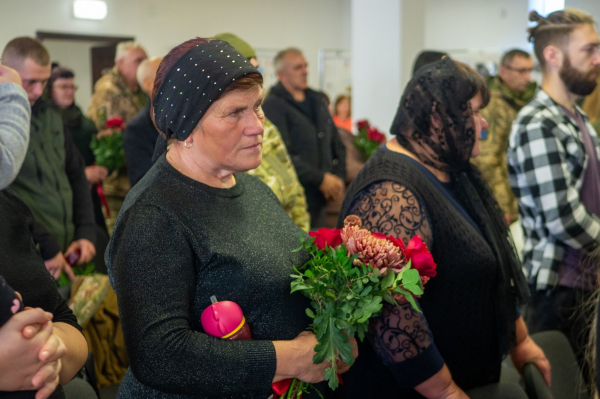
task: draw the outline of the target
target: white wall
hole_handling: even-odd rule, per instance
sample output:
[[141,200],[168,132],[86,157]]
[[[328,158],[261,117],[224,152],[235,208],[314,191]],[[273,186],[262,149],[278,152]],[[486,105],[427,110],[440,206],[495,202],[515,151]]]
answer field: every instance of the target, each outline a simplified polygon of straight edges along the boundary
[[368,118],[372,125],[384,132],[388,132],[400,98],[401,90],[400,76],[401,72],[401,3],[408,0],[352,0],[352,78],[353,82],[352,99],[352,114],[354,120]]
[[[425,44],[426,49],[453,51],[466,49],[500,53],[510,48],[517,47],[530,51],[532,46],[527,42],[528,12],[528,0],[506,0],[502,1],[484,0],[425,0]],[[565,6],[579,8],[591,13],[596,19],[600,21],[600,0],[565,0]]]
[[256,48],[280,49],[293,45],[303,50],[309,63],[309,85],[318,87],[317,54],[319,48],[336,49],[350,49],[350,0],[262,0],[255,2],[244,0],[201,1],[195,0],[106,0],[108,5],[108,17],[102,21],[76,20],[72,13],[72,0],[0,0],[0,44],[2,48],[12,38],[24,35],[34,36],[37,30],[70,33],[121,36],[134,36],[144,45],[151,56],[163,55],[182,41],[198,36],[205,37],[227,31],[234,33],[243,38]]
[[528,5],[527,0],[506,0],[502,1],[484,0],[426,0],[425,15],[425,45],[426,49],[449,51],[467,49],[505,50],[514,47],[527,48],[526,32],[528,20]]
[[412,76],[412,69],[414,61],[419,52],[423,50],[425,46],[425,29],[424,29],[426,17],[425,13],[426,9],[426,0],[404,0],[401,4],[401,72],[401,87],[404,88]]
[[581,9],[593,15],[597,21],[600,21],[600,0],[565,0],[565,7],[572,7]]
[[98,46],[97,42],[76,41],[64,40],[46,40],[45,44],[52,57],[52,61],[57,61],[62,65],[71,69],[75,72],[75,83],[79,88],[75,95],[75,101],[85,114],[92,94],[92,87],[91,83],[92,77],[92,69],[90,51],[93,46]]

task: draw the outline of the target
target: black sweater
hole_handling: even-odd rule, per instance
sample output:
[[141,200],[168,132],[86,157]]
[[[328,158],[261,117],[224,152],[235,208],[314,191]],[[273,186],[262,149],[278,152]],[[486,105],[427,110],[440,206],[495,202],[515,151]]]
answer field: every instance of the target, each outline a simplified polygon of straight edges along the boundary
[[145,107],[140,110],[128,123],[123,138],[123,145],[127,164],[129,181],[132,187],[146,174],[153,164],[152,160],[157,139],[159,134],[151,119],[150,110],[151,101],[148,100]]
[[281,134],[296,170],[300,182],[305,190],[308,207],[324,207],[326,202],[319,188],[323,180],[324,172],[328,172],[338,176],[344,181],[346,177],[346,150],[339,134],[328,111],[322,94],[310,89],[306,90],[305,106],[313,111],[307,116],[307,110],[291,97],[291,94],[279,83],[272,87],[263,105],[264,113],[277,127]]
[[[65,300],[61,298],[56,288],[56,283],[45,267],[41,257],[37,252],[32,239],[33,217],[27,205],[10,189],[0,190],[0,273],[11,287],[22,295],[24,305],[30,307],[39,307],[54,314],[53,322],[62,322],[81,330],[74,315],[68,306]],[[60,386],[51,398],[65,398]]]
[[[304,252],[291,253],[300,244],[301,231],[283,210],[273,192],[257,178],[244,174],[236,174],[237,184],[229,189],[219,189],[207,186],[182,175],[169,164],[163,155],[129,193],[119,215],[107,252],[107,263],[112,284],[117,294],[123,330],[130,366],[120,389],[121,398],[267,398],[270,394],[270,385],[276,369],[276,358],[272,340],[290,340],[307,328],[311,320],[304,314],[309,302],[302,294],[290,294],[292,264],[302,265],[309,256]],[[230,341],[204,335],[200,320],[201,313],[210,303],[211,294],[222,300],[232,300],[241,306],[252,333],[253,341]]]
[[[437,264],[437,275],[427,284],[424,295],[419,301],[438,350],[451,372],[455,382],[464,390],[498,381],[501,361],[495,315],[495,295],[500,268],[489,245],[483,237],[440,190],[425,176],[423,171],[408,158],[380,148],[360,172],[348,189],[342,209],[340,220],[344,217],[352,201],[359,192],[376,182],[392,181],[405,187],[427,211],[427,217],[431,224],[432,242],[431,252]],[[395,374],[394,365],[385,366],[369,344],[363,343],[359,348],[360,354],[357,361],[344,378],[345,384],[337,393],[340,398],[386,397],[417,398],[422,396],[412,389],[400,389],[398,385],[406,385],[402,375]],[[403,362],[405,369],[411,363],[415,373],[419,373],[421,355]],[[393,235],[401,226],[400,219],[410,212],[405,209],[405,214],[396,216],[396,226],[389,226]],[[406,381],[414,380],[414,376],[406,375]]]

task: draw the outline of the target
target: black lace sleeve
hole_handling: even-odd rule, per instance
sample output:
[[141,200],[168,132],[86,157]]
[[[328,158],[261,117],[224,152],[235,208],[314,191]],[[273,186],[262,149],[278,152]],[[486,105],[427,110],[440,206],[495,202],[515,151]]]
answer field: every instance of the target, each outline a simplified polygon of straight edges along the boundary
[[[371,320],[367,338],[380,359],[391,371],[400,387],[405,388],[412,388],[430,378],[442,368],[444,361],[435,346],[426,320],[423,314],[414,310],[410,304],[395,306],[386,304],[379,317]],[[402,238],[406,245],[414,235],[420,235],[430,248],[433,246],[431,224],[425,207],[413,193],[405,187],[395,182],[384,181],[373,184],[359,193],[351,203],[348,214],[354,214],[360,217],[363,227],[371,231]]]
[[360,217],[364,228],[372,232],[377,232],[388,235],[392,235],[403,240],[405,244],[415,235],[420,235],[430,248],[433,246],[431,225],[425,207],[410,190],[400,184],[390,181],[376,182],[360,192],[350,206],[348,214],[354,214]]

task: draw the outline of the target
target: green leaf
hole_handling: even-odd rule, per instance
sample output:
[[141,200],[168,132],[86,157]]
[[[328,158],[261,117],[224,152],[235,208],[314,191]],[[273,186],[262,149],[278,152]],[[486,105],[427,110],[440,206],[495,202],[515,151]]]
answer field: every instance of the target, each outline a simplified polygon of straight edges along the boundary
[[366,296],[372,291],[373,287],[371,286],[366,286],[362,292],[361,292],[360,296],[364,297]]
[[311,309],[307,308],[306,307],[306,312],[307,316],[311,318],[311,319],[315,319],[315,315]]
[[371,318],[374,313],[378,313],[382,307],[382,297],[378,296],[375,296],[368,302],[363,306],[361,310],[362,314],[360,318],[356,321],[359,323],[365,323],[369,318]]
[[403,287],[404,288],[409,291],[415,295],[421,295],[423,294],[423,290],[416,284],[411,284],[413,283],[409,284],[404,284]]
[[419,312],[421,312],[421,311],[417,305],[415,300],[413,296],[410,292],[403,289],[399,287],[397,287],[396,290],[397,293],[402,294],[405,296],[408,301],[413,307],[413,308]]
[[397,303],[389,291],[387,291],[383,293],[383,300],[393,305],[396,305]]
[[337,388],[338,382],[336,373],[337,369],[336,360],[341,358],[346,364],[351,365],[354,363],[354,357],[352,354],[352,344],[348,341],[348,337],[336,326],[335,318],[330,317],[322,322],[327,326],[323,327],[319,326],[325,333],[318,339],[318,343],[314,349],[316,353],[313,358],[313,364],[319,364],[324,361],[331,362],[331,366],[325,370],[325,378],[328,382],[331,389]]
[[294,282],[292,282],[291,285],[292,288],[290,294],[297,291],[311,289],[312,287],[308,285],[300,283]]
[[379,281],[380,280],[376,277],[372,275],[368,275],[370,276],[368,277],[370,281],[374,283],[378,283]]
[[415,284],[420,280],[420,276],[418,271],[415,269],[409,269],[404,272],[402,279],[403,284],[411,284],[411,283]]
[[395,273],[392,271],[388,269],[387,275],[381,280],[381,287],[382,289],[386,289],[392,286],[394,282],[395,278]]

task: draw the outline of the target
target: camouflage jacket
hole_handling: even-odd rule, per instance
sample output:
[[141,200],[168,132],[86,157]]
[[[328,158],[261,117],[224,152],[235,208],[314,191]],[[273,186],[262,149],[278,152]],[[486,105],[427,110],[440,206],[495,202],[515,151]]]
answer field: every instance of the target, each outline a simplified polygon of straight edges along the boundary
[[536,91],[536,84],[532,82],[524,93],[516,93],[507,88],[499,77],[495,77],[490,83],[491,98],[488,106],[481,111],[482,116],[488,121],[487,137],[483,138],[481,142],[481,152],[479,156],[471,161],[479,168],[492,191],[503,212],[509,215],[512,221],[518,220],[518,207],[516,199],[510,187],[508,179],[508,168],[506,152],[508,147],[508,140],[512,124],[519,110],[532,99]]
[[115,117],[120,117],[126,122],[133,118],[144,106],[147,100],[146,94],[140,89],[133,91],[125,82],[116,65],[112,69],[98,80],[95,85],[95,89],[86,113],[88,118],[92,119],[99,130],[103,129],[106,120]]
[[[147,100],[147,95],[140,89],[133,91],[126,83],[116,64],[112,69],[98,80],[95,85],[95,90],[86,113],[88,118],[92,119],[98,130],[102,130],[107,120],[114,117],[121,117],[126,123],[134,117],[145,105]],[[108,198],[110,207],[112,200],[111,195],[121,199],[125,197],[130,188],[128,177],[125,168],[112,173],[103,183],[104,191]],[[119,206],[111,207],[111,213],[117,213],[111,217],[116,218]]]
[[262,163],[258,168],[248,171],[248,173],[257,177],[271,188],[281,203],[285,211],[299,227],[308,232],[310,225],[310,217],[307,209],[307,205],[304,190],[298,179],[297,175],[279,131],[276,126],[266,119],[264,128],[262,158]]

